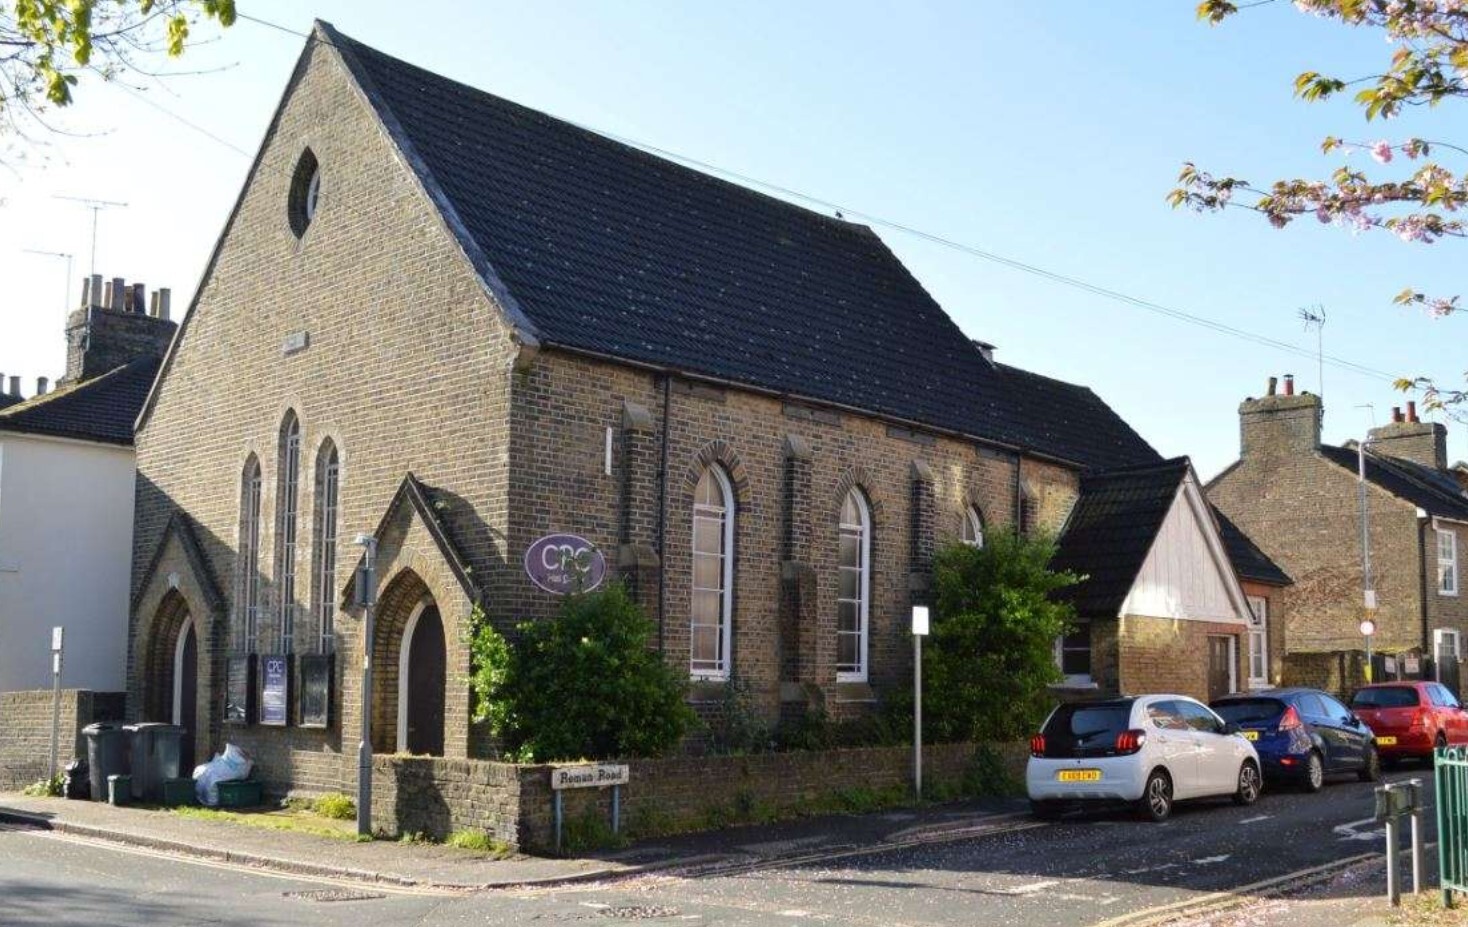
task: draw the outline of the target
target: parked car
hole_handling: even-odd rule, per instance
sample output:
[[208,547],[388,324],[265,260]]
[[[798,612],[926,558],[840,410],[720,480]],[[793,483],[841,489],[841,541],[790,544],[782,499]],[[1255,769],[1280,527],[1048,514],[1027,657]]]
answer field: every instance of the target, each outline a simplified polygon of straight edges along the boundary
[[1076,802],[1129,802],[1143,818],[1159,822],[1168,818],[1177,800],[1230,795],[1238,805],[1252,804],[1263,789],[1258,755],[1236,726],[1227,723],[1205,705],[1186,696],[1161,694],[1059,705],[1031,741],[1031,756],[1027,766],[1027,789],[1033,812],[1041,818],[1054,818]]
[[1210,706],[1225,720],[1237,724],[1258,753],[1266,780],[1290,781],[1313,793],[1320,790],[1328,774],[1354,773],[1363,781],[1376,781],[1380,776],[1381,758],[1373,741],[1373,730],[1367,723],[1330,694],[1311,688],[1279,688],[1231,695],[1213,701]]
[[1372,684],[1357,690],[1352,699],[1352,707],[1375,732],[1377,745],[1383,758],[1390,761],[1406,758],[1430,759],[1435,748],[1440,746],[1468,744],[1468,717],[1454,695],[1444,685],[1429,681],[1406,681]]

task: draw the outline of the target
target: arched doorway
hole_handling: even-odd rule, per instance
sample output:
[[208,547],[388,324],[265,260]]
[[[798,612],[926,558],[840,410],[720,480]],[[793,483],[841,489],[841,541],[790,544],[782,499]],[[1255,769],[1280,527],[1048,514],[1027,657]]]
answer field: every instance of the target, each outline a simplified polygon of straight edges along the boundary
[[193,768],[194,736],[197,726],[198,641],[192,617],[186,615],[183,625],[178,633],[174,651],[172,722],[185,730],[181,752],[181,769],[187,771]]
[[413,611],[404,628],[399,656],[398,726],[397,739],[399,748],[413,754],[442,756],[444,752],[445,680],[447,664],[445,636],[439,609],[432,599],[424,599]]

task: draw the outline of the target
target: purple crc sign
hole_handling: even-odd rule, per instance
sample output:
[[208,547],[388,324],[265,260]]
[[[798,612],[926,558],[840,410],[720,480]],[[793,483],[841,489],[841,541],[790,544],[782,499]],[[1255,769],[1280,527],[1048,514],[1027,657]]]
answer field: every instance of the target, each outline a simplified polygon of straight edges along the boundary
[[601,584],[606,575],[606,561],[604,555],[588,541],[576,535],[564,534],[552,534],[541,538],[529,546],[524,557],[524,564],[527,575],[540,588],[557,595],[590,591]]

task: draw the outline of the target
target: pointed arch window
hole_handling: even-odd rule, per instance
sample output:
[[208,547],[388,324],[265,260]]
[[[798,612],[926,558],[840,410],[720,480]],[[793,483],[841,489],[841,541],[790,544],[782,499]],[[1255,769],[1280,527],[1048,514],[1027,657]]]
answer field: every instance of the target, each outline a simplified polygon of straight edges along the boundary
[[837,602],[837,681],[866,681],[868,674],[868,633],[869,617],[871,515],[869,503],[860,489],[852,488],[843,501],[839,524],[839,586]]
[[278,499],[277,564],[276,576],[279,593],[279,611],[275,635],[276,652],[289,653],[293,651],[297,615],[296,592],[296,556],[297,552],[300,450],[301,439],[299,421],[293,412],[288,412],[281,428],[279,463]]
[[257,645],[260,593],[259,551],[262,484],[258,459],[252,454],[246,462],[241,479],[241,504],[237,567],[237,593],[233,647],[236,653],[254,653]]
[[984,524],[981,512],[975,506],[969,506],[964,513],[961,526],[961,541],[966,545],[977,548],[982,548],[985,542],[984,537]]
[[324,654],[334,652],[335,589],[340,470],[337,450],[333,442],[328,438],[317,455],[313,562],[315,573],[315,606],[318,635],[317,650]]
[[735,506],[731,483],[721,467],[711,465],[703,473],[696,487],[693,514],[691,649],[691,674],[696,678],[727,679],[731,668],[733,565],[733,549]]

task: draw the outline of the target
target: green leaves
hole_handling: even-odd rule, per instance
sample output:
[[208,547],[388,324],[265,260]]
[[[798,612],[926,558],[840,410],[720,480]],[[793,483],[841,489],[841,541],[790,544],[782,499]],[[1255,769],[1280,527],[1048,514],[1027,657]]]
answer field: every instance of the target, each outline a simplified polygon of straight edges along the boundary
[[1055,598],[1056,592],[1080,580],[1076,575],[1052,572],[1048,565],[1056,550],[1051,540],[1024,538],[1002,530],[987,537],[983,548],[954,545],[939,551],[934,564],[935,607],[932,634],[925,648],[924,671],[926,728],[935,740],[1010,740],[1025,737],[1043,717],[1050,703],[1046,687],[1060,678],[1053,656],[1053,644],[1073,619],[1073,609]]
[[1326,77],[1316,72],[1310,71],[1301,73],[1295,80],[1294,89],[1297,96],[1309,102],[1324,99],[1341,90],[1347,85],[1339,79]]

